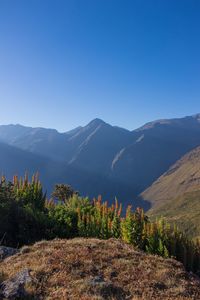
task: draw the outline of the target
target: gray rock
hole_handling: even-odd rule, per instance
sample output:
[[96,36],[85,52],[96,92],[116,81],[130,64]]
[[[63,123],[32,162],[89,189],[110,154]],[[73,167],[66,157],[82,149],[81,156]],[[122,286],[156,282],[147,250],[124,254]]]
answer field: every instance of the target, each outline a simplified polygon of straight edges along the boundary
[[0,287],[0,298],[13,300],[16,299],[21,299],[27,295],[26,291],[25,290],[25,286],[26,284],[31,282],[32,280],[31,276],[30,275],[30,270],[28,269],[24,269],[24,270],[16,274],[14,277],[3,282]]
[[107,285],[107,284],[104,279],[102,275],[98,275],[100,276],[96,276],[89,280],[89,284],[92,286],[100,286]]
[[19,252],[19,250],[14,248],[2,246],[0,246],[0,261]]

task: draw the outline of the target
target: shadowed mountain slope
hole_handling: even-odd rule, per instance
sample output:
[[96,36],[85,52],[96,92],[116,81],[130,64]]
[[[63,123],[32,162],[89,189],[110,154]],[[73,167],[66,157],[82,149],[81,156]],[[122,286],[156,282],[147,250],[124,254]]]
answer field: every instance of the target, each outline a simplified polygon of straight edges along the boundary
[[79,166],[84,169],[99,172],[103,174],[109,174],[111,168],[112,162],[117,152],[131,143],[133,139],[133,134],[129,131],[118,127],[114,127],[98,119],[95,119],[77,133],[70,138],[70,142],[77,145],[76,149],[73,154],[73,156],[69,163],[73,165]]
[[199,115],[194,115],[196,116],[187,117],[180,119],[164,120],[152,122],[147,124],[141,128],[134,131],[135,141],[123,150],[119,155],[119,157],[114,165],[113,170],[115,176],[119,178],[125,179],[129,182],[131,181],[138,193],[142,192],[146,188],[150,185],[160,176],[173,164],[185,154],[194,148],[200,145],[200,128]]
[[[130,186],[128,186],[118,181],[102,175],[98,173],[91,172],[83,170],[74,166],[69,165],[65,163],[51,160],[47,158],[3,143],[0,143],[0,175],[5,175],[11,181],[14,175],[23,176],[27,171],[29,175],[38,172],[39,176],[49,196],[54,186],[57,183],[67,183],[71,185],[83,195],[83,196],[96,197],[101,194],[104,199],[108,199],[109,201],[113,201],[115,195],[126,205],[131,203],[135,207],[141,203],[137,201],[133,201],[134,197],[134,189]],[[142,205],[148,209],[148,203],[143,202]]]
[[0,143],[0,174],[5,175],[11,178],[16,174],[22,175],[26,172],[32,173],[37,171],[39,172],[45,169],[48,164],[50,163],[49,160],[44,157],[37,155],[31,153],[3,143]]

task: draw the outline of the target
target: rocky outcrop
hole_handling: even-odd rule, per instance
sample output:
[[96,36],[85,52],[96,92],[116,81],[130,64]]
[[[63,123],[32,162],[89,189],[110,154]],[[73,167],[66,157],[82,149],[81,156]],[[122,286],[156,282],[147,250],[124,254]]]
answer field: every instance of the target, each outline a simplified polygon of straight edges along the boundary
[[14,248],[2,246],[0,246],[0,261],[10,256],[14,255],[19,252],[19,250]]
[[31,282],[32,280],[30,274],[30,270],[26,268],[22,271],[18,273],[12,278],[5,281],[0,285],[0,299],[8,299],[12,300],[17,299],[23,299],[27,294],[25,288],[25,286],[26,284]]

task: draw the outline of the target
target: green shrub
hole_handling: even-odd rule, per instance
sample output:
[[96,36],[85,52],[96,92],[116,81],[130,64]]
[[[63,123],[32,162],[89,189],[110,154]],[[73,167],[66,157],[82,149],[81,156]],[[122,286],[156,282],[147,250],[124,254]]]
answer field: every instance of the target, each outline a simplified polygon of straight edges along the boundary
[[137,248],[152,254],[156,254],[165,257],[173,257],[182,262],[187,269],[197,273],[200,272],[200,241],[195,242],[189,239],[174,226],[173,228],[162,219],[150,222],[144,214],[143,210],[139,208],[134,212],[131,210],[131,206],[128,206],[125,217],[121,216],[122,207],[115,199],[115,203],[109,206],[107,202],[103,202],[100,196],[91,202],[88,198],[82,198],[77,193],[73,193],[67,200],[56,203],[52,200],[47,200],[37,176],[33,176],[29,183],[27,175],[22,179],[19,179],[15,176],[12,183],[7,181],[3,176],[0,182],[0,242],[6,245],[15,247],[29,244],[42,239],[63,238],[72,238],[77,236],[84,237],[93,237],[105,239],[112,238],[119,238]]
[[56,204],[53,208],[49,208],[48,212],[49,222],[49,230],[50,234],[49,234],[48,238],[53,238],[57,237],[64,238],[70,238],[74,237],[78,235],[77,222],[77,215],[76,211],[71,209],[65,205],[61,204]]

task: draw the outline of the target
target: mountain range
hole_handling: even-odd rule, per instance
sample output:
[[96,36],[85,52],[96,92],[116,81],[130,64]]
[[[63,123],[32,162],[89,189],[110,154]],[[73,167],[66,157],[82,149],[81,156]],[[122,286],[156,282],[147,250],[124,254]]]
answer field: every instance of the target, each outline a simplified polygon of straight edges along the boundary
[[[112,199],[116,196],[123,203],[130,203],[134,206],[140,205],[147,209],[155,205],[157,199],[152,192],[152,197],[146,196],[150,194],[143,192],[148,188],[161,176],[166,172],[180,159],[189,152],[200,145],[200,114],[180,118],[154,121],[146,124],[138,129],[130,131],[116,126],[112,126],[105,122],[99,119],[95,119],[85,126],[80,126],[70,131],[63,133],[59,133],[56,129],[35,128],[18,125],[0,125],[0,172],[10,177],[15,174],[22,175],[26,170],[30,173],[39,172],[41,179],[48,190],[51,191],[54,184],[60,182],[70,184],[83,195],[87,195],[91,197],[101,194],[105,197]],[[166,201],[163,197],[160,201]]]

